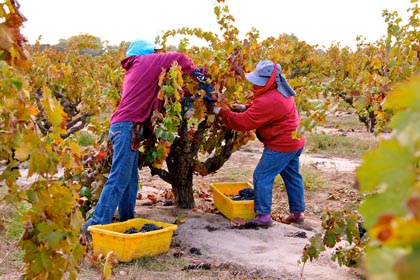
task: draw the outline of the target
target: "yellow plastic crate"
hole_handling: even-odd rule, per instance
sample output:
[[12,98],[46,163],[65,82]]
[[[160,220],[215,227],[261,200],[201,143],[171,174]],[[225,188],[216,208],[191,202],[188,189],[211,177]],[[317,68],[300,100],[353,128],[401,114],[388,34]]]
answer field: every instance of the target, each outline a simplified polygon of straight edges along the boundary
[[[174,230],[177,230],[177,225],[151,220],[136,218],[124,222],[120,222],[103,225],[95,225],[88,228],[92,236],[94,253],[96,255],[100,254],[107,255],[111,250],[118,260],[122,262],[127,262],[145,256],[152,256],[168,252],[173,234]],[[144,224],[149,223],[163,228],[161,229],[142,233],[124,234],[125,231],[132,227],[140,230]]]
[[229,198],[228,196],[234,195],[238,195],[239,191],[245,188],[254,188],[251,184],[247,182],[223,182],[221,183],[212,183],[210,186],[213,193],[214,205],[224,216],[230,220],[234,218],[251,219],[255,217],[256,215],[254,211],[254,200],[248,200],[236,201]]

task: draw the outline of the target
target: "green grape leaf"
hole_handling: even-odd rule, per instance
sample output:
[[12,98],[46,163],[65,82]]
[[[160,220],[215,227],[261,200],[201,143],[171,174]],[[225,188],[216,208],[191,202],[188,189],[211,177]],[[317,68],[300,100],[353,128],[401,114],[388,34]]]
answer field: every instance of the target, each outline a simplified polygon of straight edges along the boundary
[[379,216],[386,213],[390,213],[395,215],[401,217],[407,214],[407,210],[403,203],[409,195],[407,188],[401,188],[401,190],[388,189],[380,194],[375,193],[365,198],[365,199],[361,204],[358,211],[362,214],[365,219],[364,224],[365,229],[371,229],[376,222]]
[[420,112],[406,111],[402,111],[395,115],[389,122],[388,127],[396,130],[400,133],[396,136],[399,140],[399,141],[405,145],[411,145],[415,142],[420,140],[420,129],[418,129],[418,122],[420,119]]
[[170,97],[171,96],[172,96],[175,90],[172,86],[169,86],[165,85],[167,86],[162,86],[163,91],[164,89],[165,95],[166,95]]
[[307,262],[308,258],[311,262],[314,259],[318,258],[321,252],[325,251],[326,249],[324,244],[322,240],[322,234],[320,233],[316,233],[315,235],[310,238],[310,244],[306,245],[304,251],[303,255],[301,259],[302,262]]
[[416,179],[415,172],[416,160],[412,152],[407,148],[401,146],[397,140],[381,140],[377,149],[371,151],[364,155],[363,162],[356,172],[362,192],[371,191],[375,190],[386,183],[386,187],[397,186],[401,188],[407,188],[412,186]]
[[38,193],[35,191],[31,189],[30,189],[26,191],[27,196],[30,202],[33,203],[37,203],[39,202]]
[[12,84],[16,89],[21,90],[22,88],[23,83],[20,79],[16,78],[12,78],[11,81]]
[[324,242],[327,247],[332,248],[334,247],[337,242],[337,235],[333,230],[329,231],[329,230],[325,232],[325,238]]
[[61,231],[57,229],[57,224],[49,224],[45,222],[41,222],[35,227],[39,230],[38,239],[46,244],[49,249],[56,247],[63,235]]
[[420,274],[420,268],[419,264],[420,254],[420,248],[416,247],[407,255],[401,257],[396,263],[395,268],[399,276],[399,279],[413,279],[419,276]]
[[372,279],[391,280],[402,279],[404,278],[398,278],[396,272],[393,268],[396,261],[400,258],[406,254],[406,250],[401,249],[397,248],[377,247],[367,247],[366,250],[366,262],[365,262],[367,274],[376,276]]
[[397,140],[382,140],[379,144],[378,148],[368,153],[364,156],[364,161],[356,172],[362,192],[376,192],[365,199],[361,205],[359,210],[366,219],[365,226],[369,229],[375,224],[377,219],[381,214],[390,213],[401,217],[407,213],[404,203],[409,196],[410,192],[416,181],[416,161],[412,152],[407,147],[402,147]]

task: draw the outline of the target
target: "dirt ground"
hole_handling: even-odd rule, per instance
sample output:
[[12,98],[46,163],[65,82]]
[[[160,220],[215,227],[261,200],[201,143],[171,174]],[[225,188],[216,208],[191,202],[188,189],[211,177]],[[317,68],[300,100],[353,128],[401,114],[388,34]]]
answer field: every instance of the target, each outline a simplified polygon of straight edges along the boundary
[[[171,187],[158,178],[151,178],[148,174],[148,170],[143,170],[141,178],[142,186],[141,194],[142,198],[138,201],[136,211],[138,217],[172,223],[182,214],[185,218],[174,233],[170,250],[165,256],[171,258],[178,257],[184,261],[184,266],[177,271],[147,271],[143,276],[135,276],[128,270],[116,271],[115,277],[123,279],[132,275],[130,279],[321,279],[358,279],[356,270],[342,267],[330,260],[331,252],[324,252],[318,259],[306,264],[303,270],[298,263],[305,245],[309,243],[309,238],[320,230],[320,215],[323,210],[336,210],[343,209],[344,205],[357,202],[357,191],[353,188],[354,180],[354,170],[360,162],[345,159],[326,157],[311,154],[302,154],[301,159],[302,165],[312,172],[319,175],[328,184],[318,188],[306,191],[307,210],[305,214],[305,224],[300,227],[281,223],[281,218],[289,215],[286,192],[282,186],[275,186],[273,196],[273,226],[267,229],[238,229],[214,207],[210,184],[220,182],[252,182],[252,172],[261,155],[262,147],[258,141],[253,141],[236,152],[232,156],[216,174],[204,177],[198,176],[194,178],[194,186],[198,193],[208,192],[209,198],[196,198],[197,209],[191,210],[179,209],[173,206],[163,206],[163,202],[153,203],[148,198],[149,194],[161,201]],[[201,255],[191,254],[191,248],[199,249]],[[198,268],[185,271],[185,264]]]
[[[262,145],[256,140],[248,144],[235,153],[216,174],[204,177],[198,176],[194,177],[194,187],[197,193],[197,209],[180,209],[174,206],[163,206],[164,197],[170,190],[170,186],[157,177],[150,177],[148,169],[141,170],[140,178],[142,186],[136,208],[136,217],[171,223],[174,223],[182,214],[184,218],[174,233],[169,251],[167,253],[152,257],[148,260],[139,260],[128,263],[121,263],[114,265],[114,275],[112,279],[321,279],[340,279],[344,280],[359,279],[357,270],[342,267],[330,260],[331,252],[323,252],[319,258],[306,264],[304,268],[298,263],[305,245],[309,243],[309,238],[321,230],[320,214],[325,210],[340,210],[346,205],[357,203],[357,191],[353,187],[355,180],[354,171],[360,161],[328,157],[304,152],[301,157],[302,166],[316,176],[307,179],[309,185],[315,185],[318,177],[327,183],[306,190],[305,196],[307,207],[305,214],[305,224],[301,227],[280,223],[281,218],[289,215],[286,193],[280,182],[276,182],[273,194],[273,225],[267,229],[238,229],[214,207],[210,184],[220,182],[252,182],[252,173],[261,155]],[[84,260],[78,279],[101,279],[100,274],[101,269]],[[0,272],[0,279],[20,279],[14,262],[6,274],[4,268]],[[5,256],[1,261],[1,266],[8,267],[9,261]],[[208,192],[209,198],[199,198],[198,193]],[[156,197],[160,202],[152,203],[148,195]],[[8,252],[14,248],[2,248]]]

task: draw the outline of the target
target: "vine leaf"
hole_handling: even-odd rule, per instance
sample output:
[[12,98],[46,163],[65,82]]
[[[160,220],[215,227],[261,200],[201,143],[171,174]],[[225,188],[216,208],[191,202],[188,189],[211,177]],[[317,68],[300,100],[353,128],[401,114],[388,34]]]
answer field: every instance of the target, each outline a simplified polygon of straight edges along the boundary
[[420,78],[415,78],[411,83],[405,83],[401,85],[389,94],[383,106],[384,109],[390,109],[397,110],[404,109],[408,108],[415,111],[420,111],[420,95],[418,91],[420,87]]
[[411,136],[403,138],[398,137],[399,141],[403,144],[411,144],[406,141],[420,140],[420,130],[415,128],[419,127],[418,126],[418,121],[420,118],[420,112],[404,111],[394,116],[390,122],[389,127],[400,131],[404,131],[407,133],[403,133]]
[[413,185],[415,181],[415,158],[412,152],[406,147],[401,147],[400,143],[396,140],[384,140],[379,143],[378,148],[364,155],[364,163],[358,168],[357,173],[361,185],[362,191],[372,191],[379,187],[382,183],[387,185],[385,187],[399,186],[400,187]]
[[113,265],[117,263],[118,262],[115,256],[111,250],[110,252],[108,252],[106,257],[105,260],[104,266],[102,271],[101,280],[108,280],[112,279],[113,274]]
[[392,248],[384,247],[380,248],[376,247],[366,247],[366,261],[370,264],[366,268],[368,275],[375,275],[375,279],[399,279],[394,269],[394,264],[395,266],[396,261],[404,255],[406,251],[399,248]]
[[45,111],[48,116],[48,118],[53,126],[56,127],[60,125],[63,121],[63,120],[66,115],[62,107],[57,99],[51,97],[51,91],[48,87],[44,87],[43,90],[45,97],[45,98],[42,103],[45,109]]
[[44,173],[54,174],[57,169],[50,157],[49,155],[53,153],[50,151],[34,150],[31,155],[29,162],[28,176],[32,176],[34,174],[46,174]]
[[417,247],[412,249],[414,250],[408,254],[397,261],[397,265],[395,269],[399,272],[400,279],[411,279],[416,276],[420,275],[420,266],[418,265],[418,261],[420,258],[420,249]]
[[365,227],[370,228],[380,215],[386,213],[391,213],[398,216],[406,214],[408,210],[399,202],[407,200],[409,196],[411,187],[415,184],[416,179],[415,166],[416,161],[412,152],[406,147],[402,147],[397,140],[384,140],[379,143],[378,148],[368,153],[364,156],[364,162],[357,170],[357,176],[361,187],[361,191],[368,192],[374,191],[377,192],[367,197],[360,207],[360,211],[366,219]]
[[18,146],[17,147],[15,151],[15,158],[20,161],[24,161],[28,159],[29,155],[36,149],[37,149],[37,145],[40,143],[39,139],[33,130],[27,130]]
[[41,223],[36,226],[36,229],[40,231],[38,236],[39,240],[44,242],[48,247],[48,248],[52,248],[56,247],[60,240],[63,235],[61,231],[57,229],[56,224],[49,224],[45,222]]

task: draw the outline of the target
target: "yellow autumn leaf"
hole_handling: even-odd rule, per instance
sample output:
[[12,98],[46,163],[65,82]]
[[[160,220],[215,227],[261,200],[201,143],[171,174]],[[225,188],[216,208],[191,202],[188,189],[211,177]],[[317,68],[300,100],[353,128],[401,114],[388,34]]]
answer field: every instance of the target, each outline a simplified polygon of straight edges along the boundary
[[382,68],[382,61],[378,58],[376,58],[372,63],[373,68],[376,70],[377,70]]
[[44,173],[55,174],[57,170],[57,166],[53,163],[51,158],[48,153],[39,149],[32,151],[31,156],[29,160],[28,176],[32,176],[34,174],[46,174]]
[[63,122],[66,115],[59,101],[51,95],[51,91],[47,86],[43,87],[44,98],[42,102],[45,111],[47,115],[49,120],[54,127],[58,126]]
[[38,137],[33,130],[27,130],[25,134],[24,134],[20,143],[17,147],[15,153],[15,158],[21,161],[25,161],[27,160],[29,156],[33,151],[38,149],[38,145],[40,142]]
[[160,169],[162,168],[163,164],[160,160],[156,160],[158,161],[153,162],[152,166],[155,168]]
[[182,92],[182,88],[178,87],[180,88],[175,89],[174,96],[175,94],[175,100],[178,101],[181,99],[181,95],[180,92]]
[[420,111],[420,76],[407,83],[405,83],[396,88],[389,94],[384,103],[383,106],[384,109],[390,109],[399,110],[409,108],[413,110]]
[[63,69],[64,77],[65,81],[69,81],[70,80],[72,75],[73,69],[71,65],[66,65],[68,66],[64,66]]
[[113,253],[111,250],[107,255],[106,257],[104,266],[102,271],[102,275],[101,279],[104,280],[110,280],[112,277],[112,271],[113,265],[115,262],[115,257],[113,257]]
[[77,154],[75,155],[79,156],[81,155],[81,147],[75,142],[68,142],[67,144],[70,149],[72,150],[73,154]]
[[394,217],[389,223],[385,224],[379,224],[371,229],[371,236],[382,238],[382,244],[391,247],[403,247],[413,243],[414,240],[420,240],[420,222],[415,219],[405,219]]

